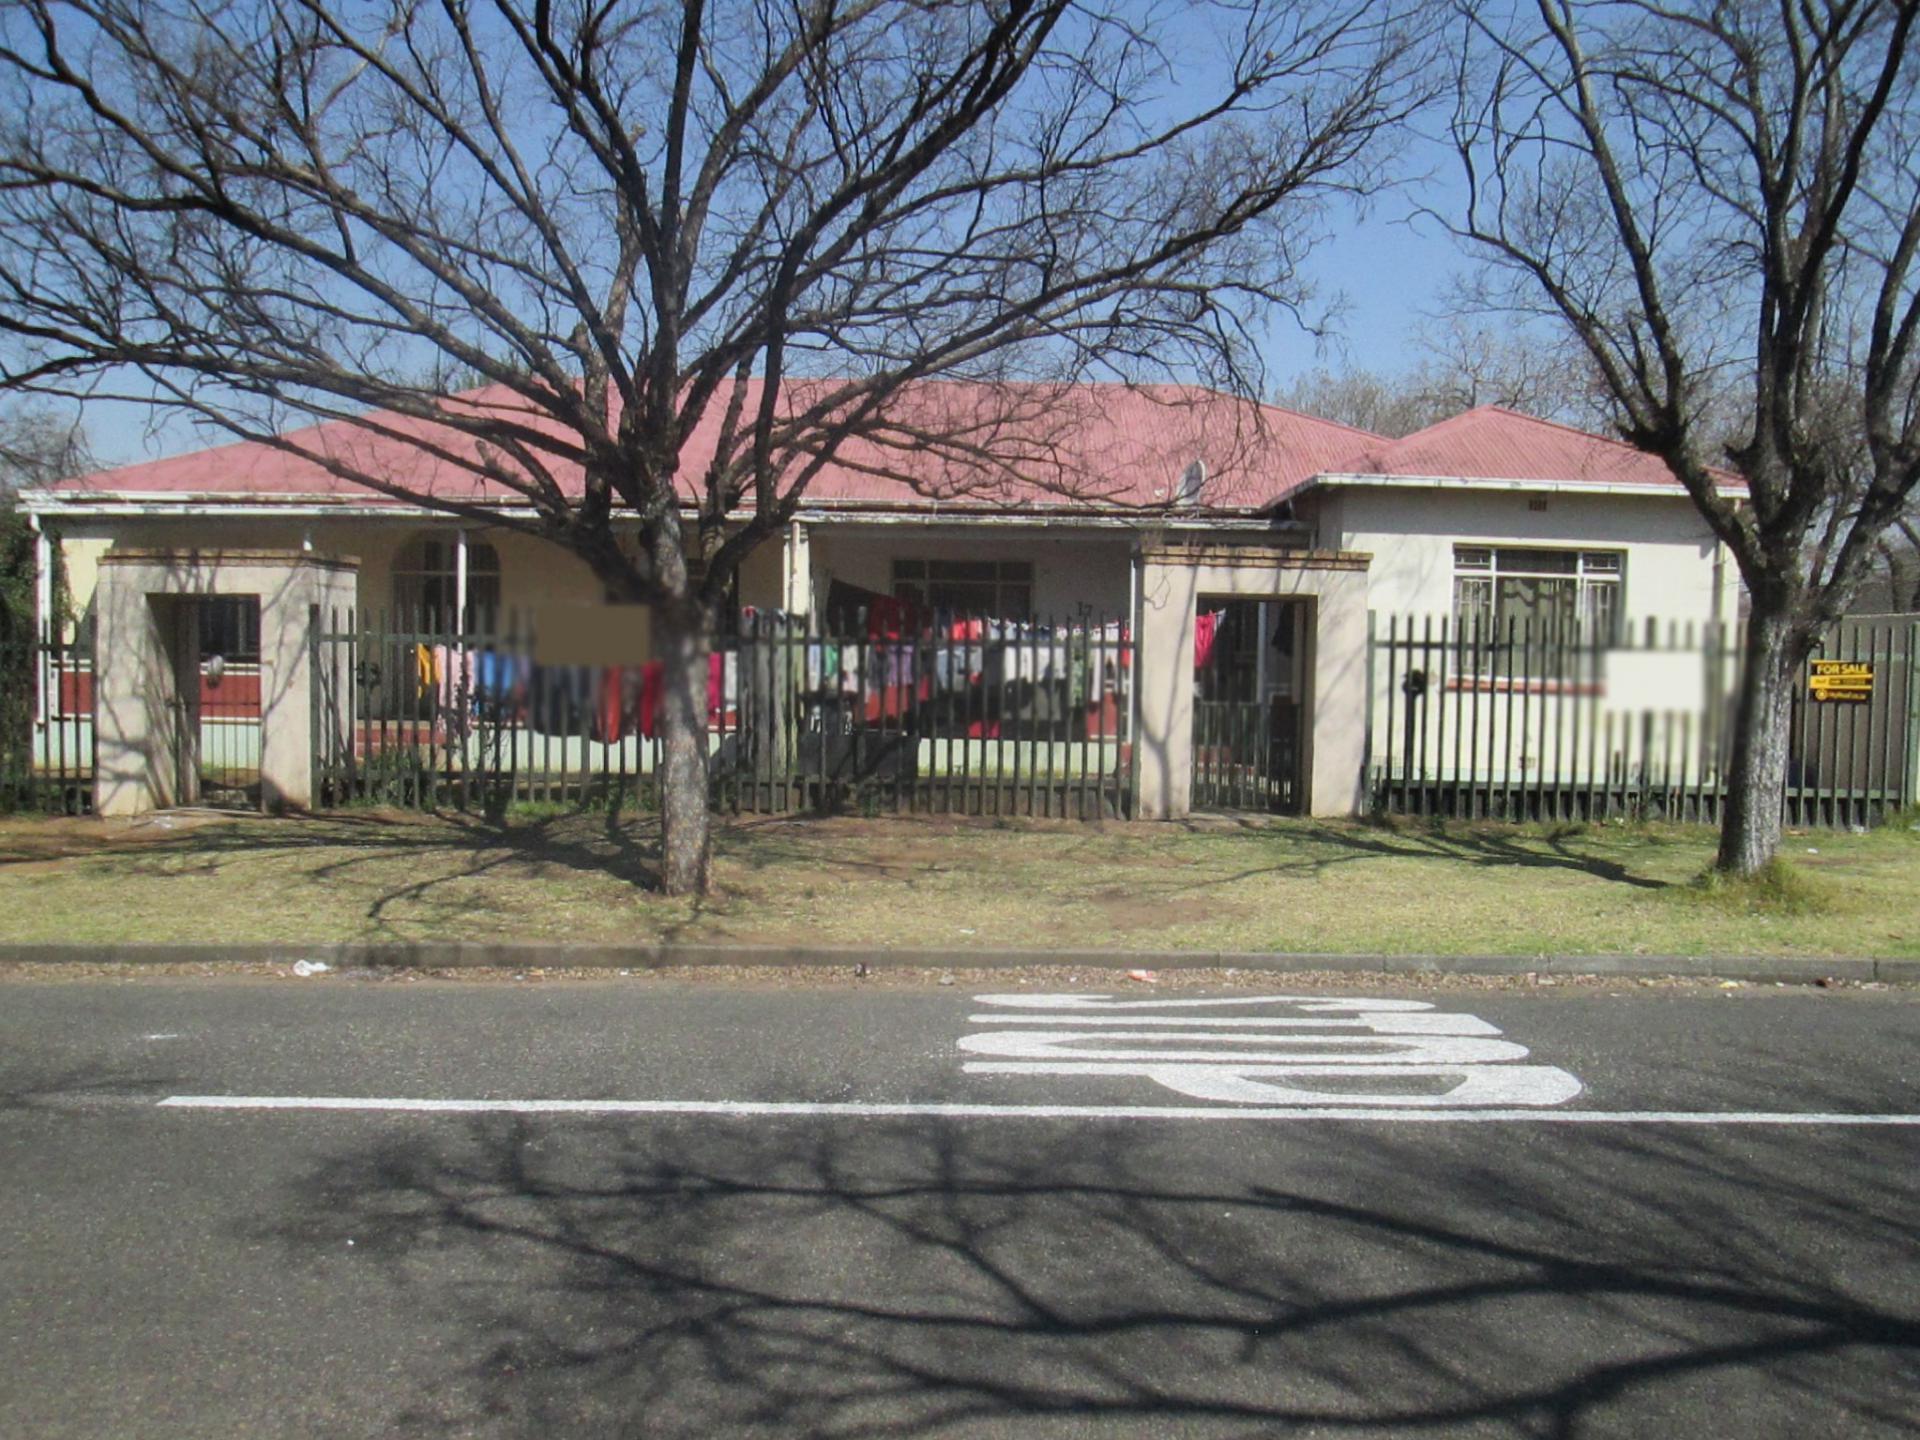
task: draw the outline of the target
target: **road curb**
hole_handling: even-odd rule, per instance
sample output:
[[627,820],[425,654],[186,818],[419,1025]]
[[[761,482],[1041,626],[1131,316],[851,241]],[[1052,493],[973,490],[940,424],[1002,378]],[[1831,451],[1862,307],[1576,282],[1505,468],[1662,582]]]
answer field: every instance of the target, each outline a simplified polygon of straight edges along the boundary
[[855,947],[656,945],[623,946],[522,943],[421,942],[417,943],[239,944],[126,943],[122,944],[0,944],[0,963],[158,965],[324,963],[334,969],[653,969],[680,967],[850,968],[861,963],[873,969],[1002,969],[1053,967],[1101,970],[1237,969],[1275,973],[1334,972],[1419,976],[1660,976],[1794,983],[1834,980],[1920,984],[1920,960],[1897,958],[1797,958],[1648,956],[1400,956],[1267,952],[997,949],[866,949]]

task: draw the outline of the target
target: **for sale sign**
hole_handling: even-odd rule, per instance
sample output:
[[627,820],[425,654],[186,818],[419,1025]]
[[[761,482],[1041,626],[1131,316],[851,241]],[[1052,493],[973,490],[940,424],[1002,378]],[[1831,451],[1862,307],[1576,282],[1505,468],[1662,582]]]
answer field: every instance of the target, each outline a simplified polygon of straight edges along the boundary
[[1810,698],[1817,702],[1866,703],[1871,700],[1875,668],[1871,662],[1827,660],[1813,660],[1810,664]]

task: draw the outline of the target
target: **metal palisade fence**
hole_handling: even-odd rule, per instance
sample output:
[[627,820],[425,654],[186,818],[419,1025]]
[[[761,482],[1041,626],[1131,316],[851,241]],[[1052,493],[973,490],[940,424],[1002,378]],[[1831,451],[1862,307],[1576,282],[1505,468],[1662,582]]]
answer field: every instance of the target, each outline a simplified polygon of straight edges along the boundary
[[[1132,641],[1123,623],[1095,617],[1030,622],[941,613],[908,622],[859,611],[833,622],[747,609],[713,644],[708,681],[708,737],[714,805],[733,812],[851,811],[1086,818],[1126,815],[1130,810]],[[314,760],[318,803],[496,810],[520,803],[655,805],[661,761],[659,664],[539,664],[535,616],[503,615],[457,632],[424,616],[340,613],[323,616],[312,631]]]
[[[1370,807],[1385,813],[1526,821],[1631,818],[1718,823],[1723,796],[1742,636],[1740,626],[1644,622],[1605,639],[1580,626],[1554,626],[1517,618],[1488,621],[1377,615],[1371,617],[1366,778]],[[1828,633],[1795,677],[1784,820],[1792,826],[1865,826],[1915,803],[1920,750],[1920,618],[1898,616],[1848,619]]]
[[91,626],[83,623],[69,640],[58,625],[43,627],[38,634],[0,635],[0,811],[23,810],[76,814],[91,810],[94,763]]

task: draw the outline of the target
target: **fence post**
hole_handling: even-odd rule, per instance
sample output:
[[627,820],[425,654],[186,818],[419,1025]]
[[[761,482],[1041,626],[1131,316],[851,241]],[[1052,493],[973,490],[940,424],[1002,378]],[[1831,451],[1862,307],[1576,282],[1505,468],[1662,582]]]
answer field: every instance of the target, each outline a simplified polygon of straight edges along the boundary
[[[1362,802],[1369,813],[1378,807],[1374,791],[1373,760],[1374,715],[1378,657],[1377,612],[1370,608],[1367,617],[1367,636],[1366,699],[1364,707],[1361,777]],[[1300,767],[1297,757],[1294,763],[1296,775]],[[1300,748],[1296,743],[1296,758]]]
[[1913,808],[1920,799],[1920,677],[1915,676],[1920,667],[1920,621],[1909,623],[1906,644],[1904,727],[1904,772],[1901,808]]
[[328,773],[322,743],[322,711],[323,659],[321,637],[321,608],[315,604],[308,607],[308,680],[310,735],[309,744],[309,805],[316,810],[325,808]]

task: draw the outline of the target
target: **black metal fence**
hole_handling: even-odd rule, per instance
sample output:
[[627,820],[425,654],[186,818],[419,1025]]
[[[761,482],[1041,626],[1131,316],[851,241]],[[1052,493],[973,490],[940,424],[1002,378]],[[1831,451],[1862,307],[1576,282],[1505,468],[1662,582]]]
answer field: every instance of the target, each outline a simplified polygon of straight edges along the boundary
[[[1561,820],[1623,817],[1718,823],[1730,750],[1733,704],[1743,637],[1738,627],[1647,623],[1615,639],[1516,619],[1494,622],[1375,615],[1371,620],[1367,784],[1371,807],[1386,813],[1517,820]],[[1863,826],[1915,803],[1920,741],[1920,619],[1885,617],[1845,621],[1830,633],[1795,677],[1785,822],[1794,826]]]
[[[1127,815],[1133,788],[1130,737],[1132,641],[1123,624],[1097,617],[1031,623],[945,615],[911,624],[858,612],[830,626],[776,613],[747,611],[713,646],[708,685],[708,736],[713,804],[732,812],[852,811],[1085,818]],[[507,616],[459,634],[421,617],[327,615],[313,631],[315,776],[319,803],[493,809],[519,803],[655,805],[661,763],[659,665],[542,665],[532,617]]]
[[91,810],[94,755],[91,629],[83,624],[70,641],[58,626],[45,628],[37,635],[0,636],[0,811],[22,810],[77,814]]

